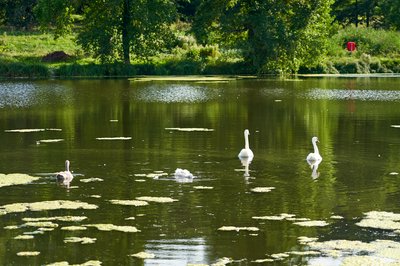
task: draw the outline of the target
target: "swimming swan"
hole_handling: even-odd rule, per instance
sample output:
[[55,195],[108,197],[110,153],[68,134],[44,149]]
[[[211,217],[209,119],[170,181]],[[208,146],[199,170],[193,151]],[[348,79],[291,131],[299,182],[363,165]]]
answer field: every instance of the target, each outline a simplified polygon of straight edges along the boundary
[[249,162],[250,161],[253,159],[254,155],[250,148],[249,149],[249,144],[248,135],[250,134],[248,129],[245,129],[244,132],[245,144],[245,148],[241,150],[238,156],[240,159],[243,158],[248,158]]
[[65,163],[65,171],[60,172],[56,173],[57,182],[58,181],[63,183],[63,184],[68,186],[69,184],[73,179],[74,178],[72,174],[69,169],[70,164],[69,160],[66,160]]
[[314,151],[313,153],[309,153],[306,159],[307,161],[310,165],[316,163],[314,162],[318,162],[322,161],[322,158],[320,154],[316,143],[320,141],[318,139],[317,137],[313,137],[312,139],[312,143],[313,145]]

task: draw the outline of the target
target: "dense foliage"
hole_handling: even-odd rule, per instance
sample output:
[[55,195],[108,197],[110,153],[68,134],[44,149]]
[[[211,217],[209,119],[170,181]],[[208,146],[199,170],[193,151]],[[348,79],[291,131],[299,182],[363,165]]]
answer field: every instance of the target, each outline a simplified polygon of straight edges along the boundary
[[[102,0],[0,0],[0,26],[21,30],[29,30],[39,27],[43,30],[51,32],[57,38],[74,33],[79,50],[80,55],[90,56],[108,64],[120,63],[131,64],[154,63],[154,55],[159,59],[154,69],[162,69],[155,71],[167,74],[173,69],[180,73],[207,73],[218,68],[224,72],[222,65],[233,64],[232,72],[239,66],[239,72],[256,73],[293,73],[303,69],[312,69],[326,62],[326,56],[351,56],[345,52],[344,45],[349,40],[358,42],[358,51],[352,55],[360,58],[363,54],[374,56],[383,53],[391,54],[394,58],[398,55],[396,47],[399,40],[397,32],[400,28],[400,0],[294,0],[284,1],[262,0],[249,1],[241,0]],[[383,37],[370,28],[390,30],[391,34],[387,34],[384,42],[377,41]],[[332,46],[332,40],[340,44]]]

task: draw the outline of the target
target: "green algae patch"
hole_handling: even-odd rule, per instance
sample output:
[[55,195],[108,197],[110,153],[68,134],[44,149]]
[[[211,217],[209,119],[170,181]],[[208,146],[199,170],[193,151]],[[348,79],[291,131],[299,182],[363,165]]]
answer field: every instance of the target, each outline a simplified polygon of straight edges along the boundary
[[34,239],[34,236],[32,235],[19,235],[15,237],[14,238],[14,239],[21,240],[27,240]]
[[[20,226],[23,227],[34,227],[51,228],[57,228],[58,226],[59,225],[50,221],[41,221],[37,222],[28,222]],[[45,231],[44,229],[43,231]]]
[[136,206],[136,207],[141,206],[145,206],[150,204],[146,201],[142,200],[111,200],[109,201],[113,204],[119,205]]
[[253,231],[251,232],[259,231],[259,228],[255,227],[243,227],[227,226],[223,226],[217,229],[220,231],[237,231],[235,232],[244,231]]
[[86,224],[82,226],[89,227],[94,227],[101,231],[116,231],[132,233],[141,232],[136,227],[132,226],[119,226],[111,224]]
[[322,253],[322,255],[338,258],[344,258],[342,266],[343,265],[383,265],[378,263],[376,259],[379,258],[380,262],[389,262],[394,264],[392,265],[400,265],[400,243],[389,240],[377,240],[369,243],[360,241],[342,240],[329,240],[331,241],[319,242],[309,242],[305,244],[311,249]]
[[204,128],[165,128],[165,130],[173,131],[177,131],[192,132],[210,132],[214,131],[214,129]]
[[366,227],[379,229],[390,230],[400,230],[400,214],[392,213],[394,212],[374,211],[369,211],[371,212],[364,213],[366,217],[356,224],[357,225],[361,227]]
[[210,186],[194,186],[193,188],[197,189],[198,190],[210,190],[214,188]]
[[30,203],[17,203],[0,206],[0,214],[13,213],[23,212],[28,211],[44,211],[64,209],[96,209],[99,207],[96,205],[87,203],[79,201],[57,200],[53,201],[46,201]]
[[81,226],[64,226],[66,227],[62,227],[61,230],[70,231],[80,231],[87,230],[87,227]]
[[81,264],[69,264],[69,263],[65,261],[52,263],[50,264],[46,264],[46,266],[99,266],[103,263],[100,261],[95,260],[91,260]]
[[85,183],[94,182],[100,182],[104,181],[103,179],[99,178],[88,178],[86,179],[82,179],[79,181]]
[[252,219],[265,220],[283,220],[294,217],[295,215],[293,214],[289,214],[283,213],[279,215],[267,216],[253,216]]
[[12,174],[0,174],[0,187],[10,186],[15,185],[20,185],[32,183],[32,182],[37,180],[41,178],[39,177],[34,177],[26,174],[14,173]]
[[128,255],[134,257],[141,259],[151,259],[155,258],[155,255],[151,253],[143,252],[139,252],[134,254]]
[[93,244],[97,240],[96,238],[82,237],[68,237],[64,239],[64,243],[74,243],[89,244]]
[[18,252],[17,255],[20,256],[37,256],[41,253],[38,251],[24,251],[22,252]]
[[224,257],[219,259],[214,263],[210,265],[212,266],[225,266],[225,265],[233,263],[233,260],[230,258]]
[[138,200],[150,202],[163,203],[169,203],[174,202],[179,200],[177,200],[172,198],[166,197],[155,197],[147,196],[144,196],[140,197],[135,198]]
[[276,188],[274,187],[256,187],[249,190],[256,193],[266,193],[271,191]]
[[85,216],[55,216],[53,217],[42,217],[34,218],[26,217],[22,219],[23,221],[27,222],[31,222],[48,221],[55,221],[74,222],[79,222],[84,220],[88,218]]
[[293,224],[305,227],[323,227],[328,225],[330,224],[326,222],[321,220],[313,220],[309,221],[305,221],[295,222]]

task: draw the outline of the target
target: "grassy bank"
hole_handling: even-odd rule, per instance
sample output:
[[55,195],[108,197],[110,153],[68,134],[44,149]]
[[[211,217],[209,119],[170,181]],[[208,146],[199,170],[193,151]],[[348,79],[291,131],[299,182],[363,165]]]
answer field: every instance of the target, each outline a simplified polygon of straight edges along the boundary
[[[133,61],[131,65],[127,65],[119,63],[102,64],[83,52],[81,48],[73,41],[75,36],[71,35],[54,40],[53,35],[34,32],[12,32],[3,30],[0,36],[0,78],[29,77],[45,78],[50,77],[122,77],[138,75],[187,75],[206,74],[210,75],[231,74],[255,74],[255,70],[251,66],[244,63],[237,51],[221,49],[217,46],[199,46],[191,36],[181,36],[176,47],[167,54],[161,54],[146,61]],[[333,74],[362,73],[400,73],[400,33],[398,32],[349,27],[338,31],[332,36],[325,60],[318,65],[311,68],[300,68],[300,73],[329,73]],[[70,56],[62,62],[42,62],[43,57],[55,51],[63,51]],[[348,41],[356,41],[358,50],[349,53],[345,48]]]

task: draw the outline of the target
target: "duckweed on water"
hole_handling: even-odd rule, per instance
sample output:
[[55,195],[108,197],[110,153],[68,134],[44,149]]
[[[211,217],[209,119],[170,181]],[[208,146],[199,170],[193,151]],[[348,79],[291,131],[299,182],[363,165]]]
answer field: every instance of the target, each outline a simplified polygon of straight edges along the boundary
[[32,218],[28,217],[22,218],[23,221],[27,222],[31,222],[48,221],[53,221],[58,220],[56,221],[73,222],[79,222],[84,220],[88,218],[85,216],[56,216],[54,217],[44,217]]
[[28,184],[41,178],[37,177],[35,177],[24,174],[14,173],[16,174],[0,174],[0,187],[16,185]]
[[259,228],[255,227],[243,227],[227,226],[223,226],[217,229],[220,231],[237,231],[235,232],[242,231],[259,231]]
[[25,240],[34,239],[34,236],[32,235],[19,235],[15,237],[14,238],[14,239],[21,240]]
[[66,243],[74,243],[89,244],[93,244],[97,240],[96,238],[82,237],[68,237],[64,239],[65,244]]
[[193,131],[203,131],[205,132],[214,131],[214,129],[202,128],[165,128],[165,130],[176,131],[195,132]]
[[94,227],[101,231],[117,231],[133,233],[140,232],[136,227],[132,226],[118,226],[111,224],[86,224],[82,226],[89,227]]
[[69,263],[65,261],[52,263],[50,264],[45,265],[47,266],[99,266],[103,263],[101,261],[93,260],[80,264],[69,264]]
[[289,214],[283,213],[278,216],[274,215],[276,216],[253,216],[252,219],[267,220],[283,220],[289,218],[291,218],[295,216],[294,214]]
[[316,221],[308,221],[294,222],[293,224],[306,227],[321,227],[329,225],[330,224],[324,221],[318,220],[314,220]]
[[61,230],[70,231],[80,231],[87,230],[87,227],[81,226],[64,226],[66,227],[62,227]]
[[371,212],[364,213],[366,217],[356,224],[357,225],[361,227],[366,227],[379,229],[390,230],[400,230],[400,214],[392,213],[394,212],[374,211],[369,211]]
[[146,201],[140,200],[111,200],[109,201],[113,204],[119,205],[136,206],[136,207],[141,206],[145,206],[150,204]]
[[166,197],[157,197],[147,196],[144,196],[140,197],[135,198],[138,200],[151,202],[164,203],[169,203],[174,202],[179,200],[177,200],[172,198]]
[[96,209],[99,207],[96,205],[87,203],[79,201],[57,200],[53,201],[48,201],[29,203],[17,203],[0,206],[0,216],[9,213],[13,213],[29,211],[46,211],[50,210],[69,209]]
[[129,255],[130,256],[142,259],[150,259],[155,258],[155,255],[151,253],[144,252],[141,252],[137,253]]
[[24,251],[22,252],[18,252],[17,255],[20,256],[37,256],[41,253],[37,251]]
[[260,193],[266,193],[271,191],[276,188],[274,187],[256,187],[249,190],[253,191],[251,192]]
[[214,188],[210,186],[194,186],[193,188],[197,189],[198,190],[210,190]]
[[104,181],[103,179],[99,178],[88,178],[86,179],[81,179],[80,182],[88,183],[91,182],[100,182]]

